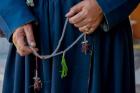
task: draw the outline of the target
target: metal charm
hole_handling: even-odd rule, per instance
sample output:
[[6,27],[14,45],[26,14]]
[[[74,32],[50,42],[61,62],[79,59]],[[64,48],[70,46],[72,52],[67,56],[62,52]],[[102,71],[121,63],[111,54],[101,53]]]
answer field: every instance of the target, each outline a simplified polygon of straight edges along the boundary
[[86,37],[86,35],[84,35],[84,41],[82,43],[82,52],[86,54],[84,55],[86,55],[89,49],[89,45],[88,41]]
[[42,86],[42,82],[40,78],[39,79],[38,75],[36,70],[36,76],[32,79],[34,79],[34,83],[33,88],[34,86],[34,92],[37,93],[41,90]]
[[26,3],[28,6],[33,7],[35,6],[34,1],[32,0],[27,0]]

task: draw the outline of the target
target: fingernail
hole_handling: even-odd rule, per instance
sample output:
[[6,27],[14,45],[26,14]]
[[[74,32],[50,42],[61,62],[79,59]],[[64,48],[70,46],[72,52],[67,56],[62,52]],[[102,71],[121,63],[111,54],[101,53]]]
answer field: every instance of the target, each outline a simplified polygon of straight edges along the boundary
[[69,17],[70,16],[70,12],[68,12],[65,16],[65,17]]

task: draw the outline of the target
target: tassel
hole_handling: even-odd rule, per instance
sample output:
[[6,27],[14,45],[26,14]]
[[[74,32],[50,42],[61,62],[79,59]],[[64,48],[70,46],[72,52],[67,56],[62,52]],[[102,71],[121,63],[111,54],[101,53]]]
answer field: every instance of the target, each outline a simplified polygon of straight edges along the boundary
[[61,73],[61,78],[65,78],[67,76],[68,70],[67,63],[66,65],[65,53],[63,53],[61,64],[62,66],[62,70],[60,71]]

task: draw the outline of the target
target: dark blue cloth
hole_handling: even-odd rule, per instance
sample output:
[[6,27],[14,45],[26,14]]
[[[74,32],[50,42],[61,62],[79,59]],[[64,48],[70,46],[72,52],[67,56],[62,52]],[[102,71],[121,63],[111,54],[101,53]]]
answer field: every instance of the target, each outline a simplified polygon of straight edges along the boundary
[[[100,27],[92,34],[87,37],[90,43],[90,48],[93,53],[91,56],[89,52],[89,54],[85,55],[81,52],[81,44],[82,40],[71,49],[66,55],[67,64],[69,69],[68,76],[62,80],[60,71],[61,69],[61,55],[53,58],[49,60],[39,60],[39,75],[43,83],[43,86],[40,93],[135,93],[134,63],[133,52],[132,35],[129,21],[128,16],[136,6],[138,4],[138,0],[97,0],[102,9],[104,13],[105,19],[109,28],[109,32],[104,32],[104,30]],[[38,26],[34,25],[34,33],[39,51],[40,54],[49,54],[55,49],[60,38],[65,19],[65,15],[73,5],[77,4],[81,0],[35,0],[35,8],[29,8],[26,4],[25,0],[3,0],[0,4],[0,28],[5,32],[7,39],[11,42],[11,36],[15,29],[27,23],[34,21],[38,22]],[[11,43],[6,66],[4,81],[3,89],[3,93],[33,93],[33,81],[35,62],[35,57],[32,55],[22,57],[17,54],[15,46]],[[81,33],[73,25],[69,24],[67,28],[64,40],[60,50],[64,49],[74,41]]]

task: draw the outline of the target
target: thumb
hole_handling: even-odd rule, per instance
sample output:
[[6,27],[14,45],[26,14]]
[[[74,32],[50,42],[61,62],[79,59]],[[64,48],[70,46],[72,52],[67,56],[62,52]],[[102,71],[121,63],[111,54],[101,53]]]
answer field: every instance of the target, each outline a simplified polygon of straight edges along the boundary
[[24,26],[24,30],[27,40],[28,45],[32,47],[36,47],[36,45],[33,33],[32,26],[31,24],[28,24]]
[[72,7],[68,13],[67,12],[66,17],[71,17],[75,15],[76,14],[81,11],[84,4],[84,1],[81,1],[81,2]]

